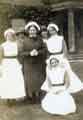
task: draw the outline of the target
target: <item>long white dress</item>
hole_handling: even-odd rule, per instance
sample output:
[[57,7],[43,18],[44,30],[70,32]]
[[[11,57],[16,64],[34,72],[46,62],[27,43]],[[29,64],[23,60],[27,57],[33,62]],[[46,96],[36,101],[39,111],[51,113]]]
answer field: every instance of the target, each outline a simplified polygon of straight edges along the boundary
[[[41,103],[41,106],[43,110],[51,114],[58,115],[66,115],[70,113],[72,113],[76,111],[76,106],[73,98],[69,92],[67,91],[68,87],[67,89],[66,86],[64,83],[64,78],[68,80],[66,73],[66,69],[65,66],[61,65],[60,65],[54,69],[50,69],[47,65],[46,71],[46,75],[47,73],[46,79],[44,83],[41,88],[43,90],[47,92],[47,93],[43,99]],[[65,76],[66,74],[66,78]],[[64,85],[61,85],[62,84]],[[53,86],[54,85],[56,86]]]
[[66,52],[66,48],[64,42],[64,37],[62,36],[60,36],[56,34],[56,35],[51,36],[47,41],[48,42],[46,42],[49,53],[53,54],[51,53],[53,53],[54,56],[59,57],[61,57],[58,59],[62,59],[63,57],[63,63],[65,66],[70,79],[70,84],[71,84],[68,90],[70,93],[75,93],[81,91],[79,90],[83,90],[83,85],[80,79],[73,71],[66,56],[64,55],[68,52]]
[[7,41],[5,42],[0,46],[3,48],[4,53],[4,57],[2,61],[2,66],[1,64],[2,68],[2,76],[0,82],[0,94],[1,98],[8,99],[15,99],[24,97],[25,95],[24,80],[22,72],[22,67],[16,57],[17,57],[18,53],[17,44],[16,42]]
[[[83,89],[83,85],[81,81],[77,75],[73,72],[69,63],[69,62],[65,56],[63,48],[63,37],[61,36],[55,35],[51,37],[47,40],[47,47],[50,54],[51,52],[51,56],[56,58],[60,61],[62,62],[60,64],[56,69],[50,70],[48,65],[50,57],[46,62],[47,62],[46,75],[46,79],[42,86],[41,85],[41,90],[43,90],[47,92],[46,96],[43,99],[41,103],[41,108],[42,106],[43,110],[51,114],[66,115],[70,113],[72,113],[76,111],[76,107],[73,97],[72,98],[71,93],[75,93]],[[59,84],[64,83],[65,74],[68,77],[65,79],[68,79],[70,84],[69,83],[69,87],[67,89],[65,85],[61,86],[61,85],[52,86],[52,82],[54,84]],[[60,90],[62,92],[57,92]]]

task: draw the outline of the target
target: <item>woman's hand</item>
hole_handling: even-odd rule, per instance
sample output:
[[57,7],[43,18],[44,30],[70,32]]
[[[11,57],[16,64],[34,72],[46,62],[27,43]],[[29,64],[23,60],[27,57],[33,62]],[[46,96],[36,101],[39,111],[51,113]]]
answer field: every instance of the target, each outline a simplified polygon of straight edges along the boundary
[[34,53],[34,55],[37,56],[38,54],[38,52],[35,48]]
[[37,56],[38,55],[38,51],[35,49],[33,49],[30,53],[31,56]]
[[65,90],[59,90],[55,92],[57,93],[55,94],[59,94]]
[[59,94],[65,91],[65,87],[62,88],[57,90],[57,88],[56,87],[52,87],[49,92],[53,94]]

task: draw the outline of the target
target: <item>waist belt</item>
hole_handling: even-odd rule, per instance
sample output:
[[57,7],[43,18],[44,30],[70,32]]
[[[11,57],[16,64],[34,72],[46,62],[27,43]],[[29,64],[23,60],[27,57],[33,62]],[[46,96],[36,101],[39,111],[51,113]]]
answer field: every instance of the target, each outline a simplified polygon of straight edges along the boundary
[[12,59],[17,58],[17,56],[4,56],[5,59]]
[[65,84],[63,83],[59,84],[52,84],[52,86],[63,86]]
[[49,51],[49,55],[55,55],[62,54],[64,52],[62,51],[60,52],[50,53]]

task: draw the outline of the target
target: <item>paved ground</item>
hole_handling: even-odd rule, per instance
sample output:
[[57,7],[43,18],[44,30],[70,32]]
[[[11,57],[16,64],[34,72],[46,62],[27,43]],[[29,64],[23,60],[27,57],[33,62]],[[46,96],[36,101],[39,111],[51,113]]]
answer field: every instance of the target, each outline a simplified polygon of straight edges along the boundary
[[[83,120],[83,92],[79,92],[78,94],[74,95],[75,100],[77,105],[77,111],[76,113],[65,116],[55,116],[49,115],[49,114],[44,112],[41,108],[39,104],[35,105],[33,105],[26,103],[20,103],[10,107],[6,105],[4,101],[0,101],[0,120]],[[72,63],[72,67],[74,70],[79,76],[83,81],[83,62],[79,63],[81,62],[75,62],[77,63]]]

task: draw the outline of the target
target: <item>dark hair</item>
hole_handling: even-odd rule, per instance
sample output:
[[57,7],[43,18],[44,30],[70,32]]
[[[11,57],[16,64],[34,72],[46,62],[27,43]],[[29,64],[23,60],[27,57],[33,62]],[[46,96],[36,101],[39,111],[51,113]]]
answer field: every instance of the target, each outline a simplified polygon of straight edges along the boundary
[[30,27],[32,27],[36,28],[37,31],[39,31],[37,27],[34,25],[32,25],[28,27],[27,30],[24,31],[29,31]]
[[30,28],[31,27],[34,27],[36,30],[38,35],[39,33],[40,35],[40,31],[38,29],[35,25],[31,25],[31,26],[29,26],[27,30],[25,30],[25,34],[27,34],[28,33],[29,35],[29,32],[28,32]]
[[50,61],[50,65],[52,61],[52,60],[56,60],[57,63],[59,63],[59,60],[55,58],[51,58]]
[[43,31],[47,31],[47,27],[44,25],[42,25],[41,28],[41,33]]

